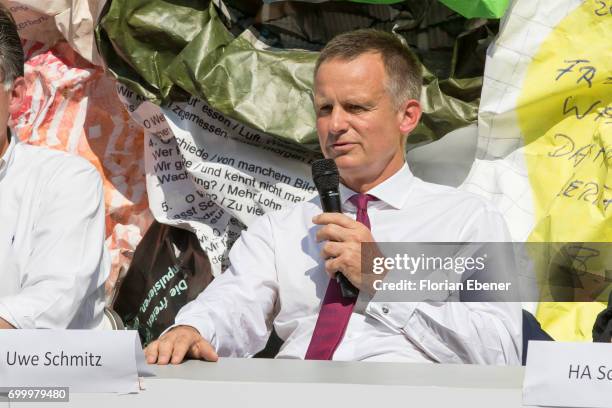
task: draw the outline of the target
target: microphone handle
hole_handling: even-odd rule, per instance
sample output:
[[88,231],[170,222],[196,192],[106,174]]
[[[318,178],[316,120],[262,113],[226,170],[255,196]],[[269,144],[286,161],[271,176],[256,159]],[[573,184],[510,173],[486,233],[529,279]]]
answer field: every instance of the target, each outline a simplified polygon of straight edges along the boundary
[[[339,192],[337,191],[330,191],[324,192],[320,195],[322,208],[324,212],[342,213],[341,201]],[[337,271],[335,278],[340,287],[342,296],[344,298],[350,299],[358,297],[358,289],[350,282],[348,278],[341,273]]]
[[341,290],[341,294],[343,298],[352,299],[358,297],[358,289],[350,282],[346,276],[339,272],[337,272],[335,276],[336,280],[339,285]]

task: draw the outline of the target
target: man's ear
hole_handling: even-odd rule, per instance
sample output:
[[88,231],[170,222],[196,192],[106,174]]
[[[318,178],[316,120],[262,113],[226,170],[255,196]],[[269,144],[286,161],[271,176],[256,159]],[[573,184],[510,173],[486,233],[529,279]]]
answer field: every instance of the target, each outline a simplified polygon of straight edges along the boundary
[[418,100],[409,100],[403,103],[398,113],[400,121],[400,126],[399,128],[402,135],[407,135],[413,131],[417,127],[422,113],[422,109]]
[[21,109],[26,95],[27,87],[24,77],[17,77],[13,82],[8,110],[10,115],[17,113]]

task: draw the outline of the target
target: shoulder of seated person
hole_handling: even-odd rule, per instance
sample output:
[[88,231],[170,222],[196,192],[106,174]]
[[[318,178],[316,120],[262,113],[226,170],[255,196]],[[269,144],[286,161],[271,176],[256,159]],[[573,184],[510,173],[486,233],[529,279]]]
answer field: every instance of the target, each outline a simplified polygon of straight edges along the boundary
[[82,157],[74,154],[59,150],[22,143],[19,146],[20,149],[18,158],[20,166],[24,166],[32,170],[37,170],[39,167],[46,175],[50,176],[55,173],[74,173],[82,175],[86,177],[99,178],[98,171],[89,161]]

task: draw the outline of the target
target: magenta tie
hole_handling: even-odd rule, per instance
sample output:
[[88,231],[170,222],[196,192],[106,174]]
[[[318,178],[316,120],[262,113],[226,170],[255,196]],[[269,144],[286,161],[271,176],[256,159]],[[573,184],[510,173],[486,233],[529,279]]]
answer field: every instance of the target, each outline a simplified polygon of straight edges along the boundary
[[[331,360],[334,353],[341,341],[343,337],[355,304],[356,298],[346,298],[342,297],[340,287],[335,279],[330,279],[328,286],[305,358],[306,360]],[[372,195],[359,193],[352,196],[349,200],[357,207],[357,215],[356,219],[370,229],[370,223],[367,211],[367,206],[369,201],[375,201],[378,199]]]

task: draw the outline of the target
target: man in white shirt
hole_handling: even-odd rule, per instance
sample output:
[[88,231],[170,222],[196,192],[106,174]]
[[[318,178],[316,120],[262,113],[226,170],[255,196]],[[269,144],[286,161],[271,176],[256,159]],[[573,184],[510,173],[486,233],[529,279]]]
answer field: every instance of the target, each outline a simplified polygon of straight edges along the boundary
[[[362,280],[361,251],[363,242],[487,242],[508,240],[507,229],[499,212],[479,197],[447,187],[426,183],[413,176],[405,162],[405,141],[420,119],[421,71],[416,58],[393,35],[371,30],[360,30],[335,37],[322,51],[315,69],[314,100],[320,144],[325,157],[334,159],[340,172],[344,214],[323,213],[318,198],[281,211],[268,213],[252,224],[236,243],[230,253],[231,267],[219,277],[196,299],[180,310],[174,326],[146,349],[147,362],[160,364],[179,363],[186,357],[216,361],[219,356],[251,356],[263,348],[273,326],[284,343],[278,355],[285,358],[319,358],[314,350],[323,314],[335,273],[339,271],[360,290],[360,299],[371,293],[371,286]],[[340,341],[329,358],[336,360],[404,361],[420,362],[503,364],[519,364],[521,351],[521,312],[519,303],[401,302],[380,302],[375,293],[372,300],[352,309]],[[368,193],[372,199],[365,207],[371,230],[358,219],[352,197],[357,193]]]
[[104,284],[110,265],[104,246],[105,230],[105,218],[102,182],[96,169],[84,159],[61,152],[22,144],[7,126],[10,115],[18,111],[26,92],[26,85],[23,77],[24,55],[13,19],[4,6],[0,6],[0,73],[3,84],[0,91],[0,329],[70,328],[85,329],[98,327],[102,323],[104,303]]

